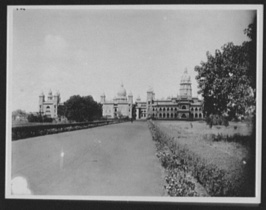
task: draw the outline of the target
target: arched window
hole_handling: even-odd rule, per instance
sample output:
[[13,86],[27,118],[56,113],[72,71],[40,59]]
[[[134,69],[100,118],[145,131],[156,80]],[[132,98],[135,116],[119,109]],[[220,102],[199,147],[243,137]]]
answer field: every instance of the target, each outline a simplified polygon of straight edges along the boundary
[[173,118],[173,113],[171,113],[171,118]]
[[163,109],[159,108],[160,111]]
[[196,112],[195,117],[196,118],[198,118],[198,114]]
[[161,112],[159,115],[160,119],[162,116]]
[[186,105],[185,107],[183,104],[182,109],[186,109]]
[[195,107],[195,111],[198,111],[197,107],[196,109]]
[[192,106],[191,111],[193,111],[193,107]]
[[186,115],[184,114],[182,114],[181,118],[186,118]]
[[202,114],[200,112],[199,117],[200,118],[202,118]]
[[165,118],[165,113],[163,113],[163,118]]
[[175,114],[175,118],[177,118],[177,114]]
[[201,108],[199,108],[199,111],[201,111]]
[[169,114],[167,112],[167,118],[169,118]]

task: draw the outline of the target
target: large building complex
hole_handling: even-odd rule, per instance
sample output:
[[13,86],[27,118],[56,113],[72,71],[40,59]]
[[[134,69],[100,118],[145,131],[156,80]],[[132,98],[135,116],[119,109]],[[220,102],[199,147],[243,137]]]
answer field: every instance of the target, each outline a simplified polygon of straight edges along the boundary
[[57,118],[57,112],[58,106],[60,102],[60,95],[58,91],[55,95],[52,95],[52,91],[50,90],[48,94],[47,100],[45,102],[45,96],[42,92],[41,95],[39,97],[39,113],[41,113],[41,115],[46,115],[48,117],[53,118]]
[[192,97],[191,79],[186,70],[185,71],[181,78],[180,87],[180,94],[175,97],[170,97],[164,100],[155,99],[155,93],[151,87],[147,92],[147,97],[145,101],[141,101],[139,96],[133,106],[133,96],[131,92],[127,98],[125,89],[122,84],[116,96],[112,101],[106,101],[104,93],[101,97],[101,102],[103,106],[102,110],[102,114],[104,117],[111,118],[119,117],[119,115],[123,116],[127,116],[130,118],[135,116],[137,120],[138,119],[156,118],[157,119],[201,119],[204,117],[202,109],[202,101],[196,97]]

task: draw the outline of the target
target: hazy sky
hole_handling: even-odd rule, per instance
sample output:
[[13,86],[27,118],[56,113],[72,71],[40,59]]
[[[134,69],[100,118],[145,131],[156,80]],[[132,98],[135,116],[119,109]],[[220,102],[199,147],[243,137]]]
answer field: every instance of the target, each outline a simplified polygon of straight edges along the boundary
[[179,85],[181,76],[187,67],[192,80],[192,96],[197,96],[197,83],[195,79],[196,73],[193,68],[202,61],[206,61],[206,51],[213,53],[215,49],[220,49],[223,44],[230,42],[239,44],[248,39],[243,31],[252,21],[255,12],[244,10],[170,10],[107,9],[34,9],[26,8],[26,10],[13,10],[13,34],[12,61],[12,69],[8,69],[11,80],[12,110],[20,109],[28,111],[38,111],[39,94],[43,91],[46,97],[50,88],[54,93],[58,90],[61,94],[62,101],[66,101],[70,96],[78,94],[82,96],[91,95],[96,101],[100,101],[100,96],[104,91],[107,99],[112,99],[116,94],[122,82],[128,93],[132,90],[134,101],[139,96],[145,101],[147,89],[152,86],[155,92],[155,97],[159,99],[179,94]]

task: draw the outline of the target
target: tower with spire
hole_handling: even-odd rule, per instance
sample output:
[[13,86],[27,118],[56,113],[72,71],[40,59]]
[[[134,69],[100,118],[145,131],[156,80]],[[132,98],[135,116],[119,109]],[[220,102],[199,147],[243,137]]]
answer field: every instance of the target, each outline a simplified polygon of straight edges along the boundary
[[202,101],[197,98],[199,97],[192,97],[191,78],[186,68],[182,76],[181,76],[179,93],[177,93],[174,97],[169,94],[167,98],[164,97],[160,99],[155,99],[155,94],[152,88],[150,87],[147,92],[147,96],[146,101],[141,101],[139,97],[136,101],[136,119],[147,119],[151,118],[163,120],[169,120],[192,119],[203,119],[204,115],[202,107]]
[[180,85],[180,95],[181,99],[186,99],[191,100],[192,96],[191,79],[189,75],[188,74],[187,68],[186,68],[183,75],[182,74]]

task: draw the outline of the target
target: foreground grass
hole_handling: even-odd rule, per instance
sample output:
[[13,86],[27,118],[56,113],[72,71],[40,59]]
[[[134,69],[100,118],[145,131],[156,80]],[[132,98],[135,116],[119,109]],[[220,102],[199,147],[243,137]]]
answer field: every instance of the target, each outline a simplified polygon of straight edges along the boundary
[[[227,134],[226,140],[230,140],[228,136],[244,134],[248,136],[249,132],[244,125],[238,124],[237,129],[234,124],[227,128],[218,126],[211,129],[203,123],[195,122],[191,123],[187,122],[151,122],[150,120],[149,125],[153,138],[156,142],[157,150],[157,154],[166,170],[166,189],[169,195],[174,196],[254,196],[254,188],[255,184],[254,179],[254,155],[253,157],[250,144],[242,144],[239,142],[229,142],[221,141],[214,141],[217,135]],[[201,187],[202,185],[206,191],[202,190]],[[239,136],[238,141],[242,138]],[[248,138],[245,139],[246,143]]]

